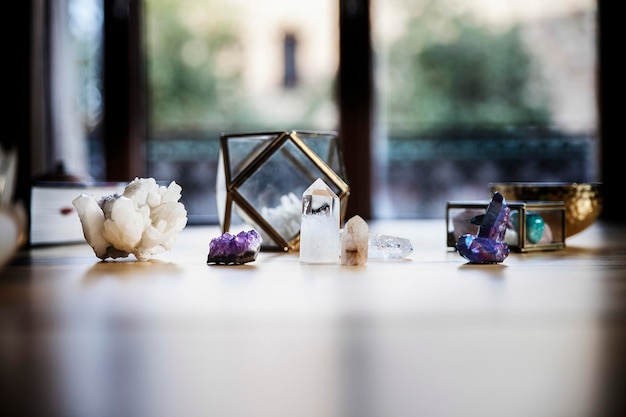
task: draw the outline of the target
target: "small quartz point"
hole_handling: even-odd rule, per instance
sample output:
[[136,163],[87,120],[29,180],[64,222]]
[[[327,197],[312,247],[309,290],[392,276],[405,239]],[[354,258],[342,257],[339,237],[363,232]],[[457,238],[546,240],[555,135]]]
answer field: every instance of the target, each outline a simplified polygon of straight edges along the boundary
[[305,263],[339,263],[340,251],[340,201],[338,196],[319,178],[304,191],[302,198],[300,241],[300,262]]
[[477,235],[467,234],[460,236],[457,242],[456,247],[460,255],[468,260],[472,263],[486,264],[503,262],[509,254],[510,250],[505,240],[506,230],[509,219],[510,209],[501,193],[495,192],[485,214]]
[[249,231],[242,231],[235,235],[231,234],[227,232],[222,235],[211,240],[209,246],[209,252],[206,264],[238,265],[250,262],[255,261],[261,247],[262,237],[253,229]]
[[404,259],[414,250],[409,239],[387,235],[370,233],[368,241],[369,246],[368,251],[368,257],[371,259]]
[[354,266],[355,265],[363,265],[367,263],[368,253],[369,228],[366,221],[357,215],[348,220],[341,235],[341,261],[342,265]]

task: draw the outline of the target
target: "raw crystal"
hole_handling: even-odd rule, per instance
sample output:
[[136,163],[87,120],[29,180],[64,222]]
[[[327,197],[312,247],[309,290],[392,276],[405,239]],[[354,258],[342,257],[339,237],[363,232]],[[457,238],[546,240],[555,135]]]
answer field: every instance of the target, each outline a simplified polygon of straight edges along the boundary
[[510,250],[505,240],[506,231],[510,210],[502,194],[495,192],[487,208],[487,211],[479,228],[478,235],[466,234],[460,236],[457,242],[456,247],[460,255],[470,261],[470,263],[496,263],[503,262],[509,254]]
[[319,177],[311,186],[304,191],[302,198],[301,227],[300,236],[300,261],[304,263],[338,263],[340,255],[340,201],[338,197]]
[[341,264],[350,266],[357,265],[363,265],[367,263],[368,255],[368,249],[369,229],[367,223],[360,216],[356,215],[348,220],[341,235]]
[[131,253],[140,261],[148,260],[155,255],[171,249],[175,243],[177,235],[187,224],[187,211],[180,201],[182,188],[173,181],[166,187],[158,185],[154,178],[136,178],[126,186],[122,195],[114,194],[97,199],[92,195],[83,193],[72,201],[81,222],[85,239],[99,259],[128,257]]
[[368,249],[368,255],[369,259],[402,259],[407,257],[414,250],[409,239],[387,235],[370,233],[368,239],[369,248]]
[[[525,217],[526,217],[525,225],[526,231],[526,238],[529,243],[535,244],[541,241],[543,236],[546,229],[546,225],[543,219],[539,214],[535,213],[527,213]],[[519,213],[520,212],[516,211],[510,214],[510,222],[517,231],[519,228]]]
[[209,252],[207,260],[207,264],[232,264],[237,265],[255,261],[260,249],[262,238],[254,229],[247,232],[242,231],[235,235],[231,234],[227,232],[220,236],[211,240],[209,246]]

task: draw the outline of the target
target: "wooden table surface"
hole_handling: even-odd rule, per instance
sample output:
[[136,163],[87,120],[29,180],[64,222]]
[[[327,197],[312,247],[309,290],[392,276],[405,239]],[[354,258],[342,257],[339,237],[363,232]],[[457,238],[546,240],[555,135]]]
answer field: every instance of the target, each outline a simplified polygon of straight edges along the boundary
[[240,266],[206,265],[208,242],[220,234],[217,226],[189,226],[179,234],[175,249],[148,262],[127,260],[100,262],[85,243],[24,249],[0,274],[0,416],[125,417],[491,417],[597,417],[626,415],[624,396],[626,382],[626,227],[599,223],[566,240],[566,249],[546,252],[513,253],[500,265],[469,265],[445,244],[445,220],[372,221],[370,231],[409,238],[415,249],[408,259],[397,261],[369,261],[366,266],[301,265],[297,253],[261,252],[255,262]]

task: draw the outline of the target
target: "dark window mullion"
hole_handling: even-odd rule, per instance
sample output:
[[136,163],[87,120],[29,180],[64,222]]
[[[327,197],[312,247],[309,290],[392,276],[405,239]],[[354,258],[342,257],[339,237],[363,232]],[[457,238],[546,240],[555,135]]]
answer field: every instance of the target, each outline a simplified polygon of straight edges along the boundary
[[372,189],[371,149],[372,137],[372,104],[373,82],[370,12],[370,0],[340,0],[339,23],[339,53],[340,59],[338,80],[339,86],[340,132],[348,181],[351,190],[347,208],[346,219],[358,214],[366,220],[372,217],[371,201]]

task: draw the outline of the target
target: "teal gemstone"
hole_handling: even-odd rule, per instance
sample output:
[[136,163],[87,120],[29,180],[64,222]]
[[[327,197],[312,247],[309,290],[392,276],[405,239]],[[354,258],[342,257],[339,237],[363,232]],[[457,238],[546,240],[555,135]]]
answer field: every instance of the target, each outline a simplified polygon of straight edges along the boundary
[[[535,213],[526,213],[526,240],[530,243],[534,244],[538,243],[541,239],[543,235],[545,228],[545,224],[543,218],[539,215]],[[520,229],[519,228],[519,215],[518,211],[513,211],[510,216],[510,221],[516,230]]]
[[543,218],[540,215],[532,213],[534,214],[527,214],[526,219],[526,236],[529,242],[534,244],[540,241],[544,233],[545,225]]

